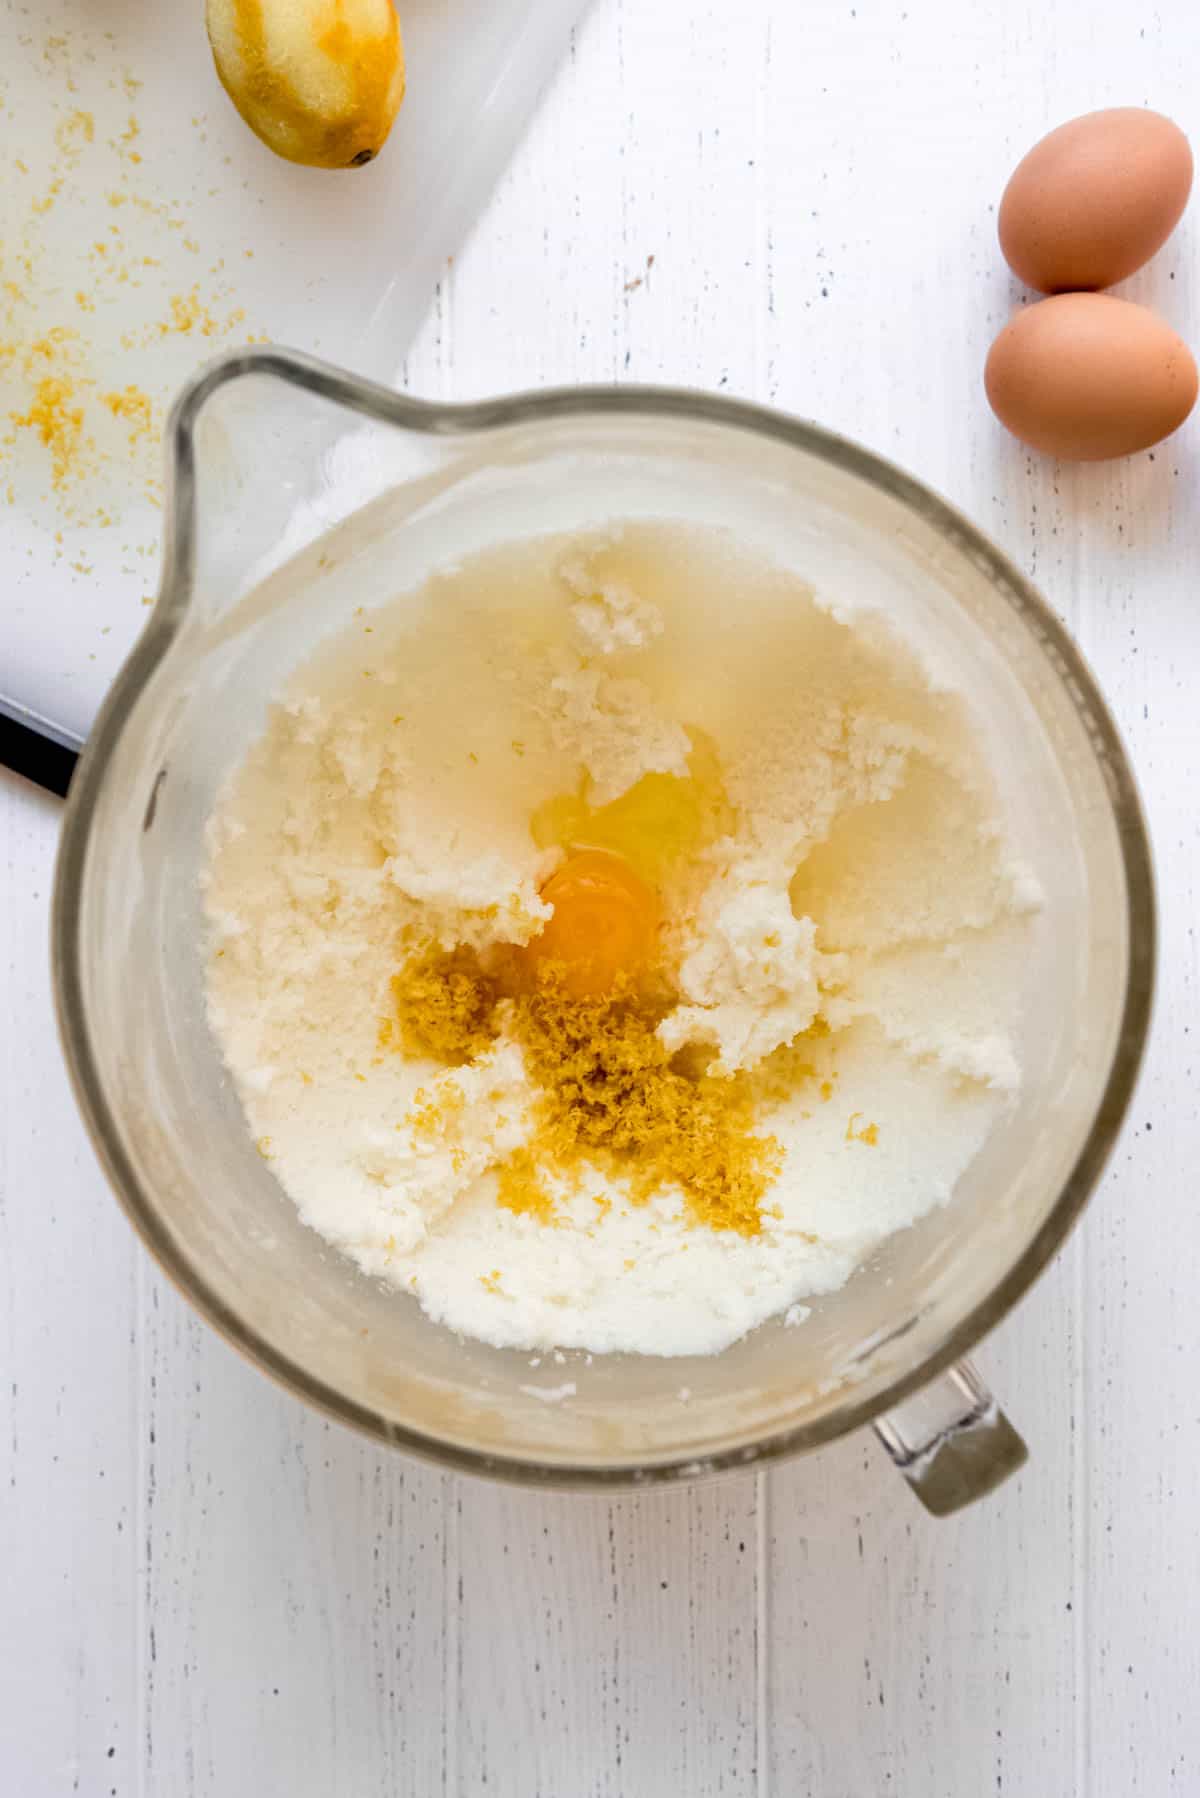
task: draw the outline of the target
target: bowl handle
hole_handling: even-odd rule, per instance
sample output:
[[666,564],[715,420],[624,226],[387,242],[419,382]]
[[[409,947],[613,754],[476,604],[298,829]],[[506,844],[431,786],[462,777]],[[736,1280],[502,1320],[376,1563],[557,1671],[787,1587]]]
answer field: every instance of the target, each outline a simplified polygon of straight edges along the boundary
[[925,1508],[937,1517],[947,1516],[993,1491],[1028,1460],[1026,1446],[970,1363],[964,1360],[875,1421],[874,1427],[887,1452]]

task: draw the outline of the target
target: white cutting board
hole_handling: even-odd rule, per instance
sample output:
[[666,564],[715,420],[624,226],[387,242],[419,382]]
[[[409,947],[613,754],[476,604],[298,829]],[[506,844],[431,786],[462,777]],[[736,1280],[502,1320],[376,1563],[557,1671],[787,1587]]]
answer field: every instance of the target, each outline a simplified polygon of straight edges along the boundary
[[140,629],[157,581],[161,515],[161,424],[181,382],[218,351],[258,337],[306,349],[375,377],[393,379],[442,268],[503,168],[587,0],[399,0],[408,71],[408,97],[382,156],[363,169],[330,173],[293,167],[275,158],[242,125],[217,81],[205,37],[203,0],[48,0],[37,6],[0,0],[0,642],[0,693],[83,737],[109,682]]

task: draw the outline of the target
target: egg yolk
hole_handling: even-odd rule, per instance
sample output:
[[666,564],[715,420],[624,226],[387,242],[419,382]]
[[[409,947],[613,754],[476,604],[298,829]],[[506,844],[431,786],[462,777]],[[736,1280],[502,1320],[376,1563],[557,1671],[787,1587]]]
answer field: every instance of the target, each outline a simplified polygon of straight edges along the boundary
[[601,998],[611,993],[623,979],[635,976],[653,957],[659,920],[656,896],[621,856],[607,850],[581,850],[571,854],[541,889],[541,898],[553,907],[553,914],[529,949],[535,964],[554,965],[568,994],[576,998]]

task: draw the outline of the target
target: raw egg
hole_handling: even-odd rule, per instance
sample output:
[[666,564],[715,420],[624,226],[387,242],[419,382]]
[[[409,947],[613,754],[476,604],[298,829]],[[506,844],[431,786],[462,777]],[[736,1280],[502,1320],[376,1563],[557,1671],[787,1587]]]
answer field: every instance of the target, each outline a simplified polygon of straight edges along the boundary
[[600,849],[582,849],[570,855],[543,886],[541,897],[553,907],[553,914],[528,950],[535,965],[554,966],[570,996],[583,999],[605,997],[624,981],[635,978],[653,958],[660,916],[656,895],[620,855]]
[[1092,461],[1122,456],[1148,448],[1178,428],[1190,413],[1197,397],[1197,368],[1188,347],[1165,322],[1147,309],[1108,295],[1085,292],[1058,295],[1022,309],[994,341],[985,367],[985,388],[993,412],[1016,437],[1043,453],[1071,460]]
[[1187,138],[1173,122],[1152,110],[1115,108],[1090,113],[1060,126],[1038,142],[1015,169],[1002,198],[998,223],[1001,250],[1013,271],[1029,285],[1046,293],[1105,288],[1134,273],[1163,245],[1182,215],[1193,180],[1193,157]]

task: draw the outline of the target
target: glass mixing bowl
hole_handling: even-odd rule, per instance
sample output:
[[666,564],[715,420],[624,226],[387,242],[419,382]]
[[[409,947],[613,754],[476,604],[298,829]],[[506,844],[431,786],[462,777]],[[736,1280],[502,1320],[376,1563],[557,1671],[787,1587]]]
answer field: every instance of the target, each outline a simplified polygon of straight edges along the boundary
[[[960,1357],[1005,1314],[1057,1248],[1097,1180],[1130,1097],[1150,1015],[1155,935],[1151,862],[1133,779],[1114,726],[1079,654],[1040,596],[990,543],[944,502],[886,462],[822,430],[747,404],[670,390],[573,390],[454,407],[423,404],[283,351],[247,350],[217,362],[181,397],[170,423],[169,524],[160,599],[102,712],[72,785],[57,876],[52,939],[61,1030],[80,1105],[114,1189],[146,1242],[190,1301],[244,1353],[307,1400],[378,1437],[462,1470],[569,1486],[675,1479],[809,1449],[871,1421],[930,1509],[944,1512],[985,1490],[1024,1458],[1020,1440]],[[200,885],[205,822],[221,784],[263,726],[268,702],[294,668],[361,606],[396,603],[438,565],[499,540],[596,523],[624,515],[718,522],[836,596],[869,596],[967,695],[990,746],[1011,823],[1046,892],[1029,961],[1021,1094],[947,1204],[897,1236],[797,1329],[774,1320],[716,1357],[682,1360],[574,1354],[535,1373],[527,1355],[464,1340],[431,1323],[411,1300],[369,1280],[304,1226],[252,1143],[205,1016]]]

